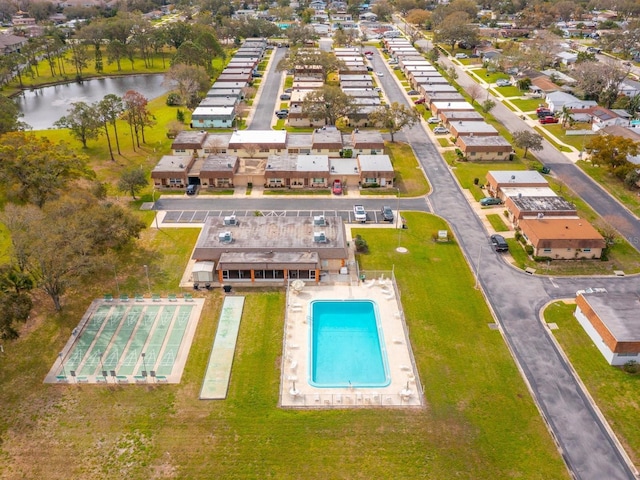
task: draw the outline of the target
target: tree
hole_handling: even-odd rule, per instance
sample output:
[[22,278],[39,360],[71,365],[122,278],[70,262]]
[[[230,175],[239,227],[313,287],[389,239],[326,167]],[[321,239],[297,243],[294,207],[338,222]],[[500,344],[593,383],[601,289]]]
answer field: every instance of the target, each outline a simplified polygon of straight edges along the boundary
[[175,89],[189,108],[194,108],[199,102],[203,94],[205,94],[210,85],[210,80],[209,76],[203,67],[199,66],[180,64],[174,64],[170,69],[165,76],[165,82]]
[[290,46],[303,46],[306,40],[311,40],[317,37],[313,28],[307,25],[293,25],[287,29],[285,33],[289,41]]
[[211,63],[206,52],[200,46],[189,40],[188,41],[183,42],[176,52],[171,61],[172,66],[174,65],[181,64],[197,66],[201,66],[206,69],[208,63],[211,70]]
[[144,172],[141,168],[132,168],[122,172],[118,185],[119,190],[130,193],[133,199],[136,200],[136,195],[140,190],[148,185],[148,182]]
[[470,46],[475,46],[478,42],[478,28],[470,24],[470,19],[468,13],[461,11],[457,11],[447,16],[437,27],[435,31],[435,41],[450,44],[453,51],[457,43],[464,43]]
[[306,95],[302,104],[302,114],[313,120],[325,120],[328,125],[335,125],[337,120],[344,117],[348,117],[357,113],[359,109],[352,97],[346,94],[338,86],[325,85],[321,88],[311,92]]
[[525,150],[523,157],[526,158],[529,150],[536,151],[542,150],[543,146],[542,144],[543,138],[542,136],[533,132],[526,130],[513,132],[513,141],[516,146]]
[[562,124],[562,128],[565,128],[567,123],[571,121],[572,118],[571,113],[571,109],[569,108],[565,105],[563,105],[560,115],[561,120]]
[[529,77],[525,77],[525,78],[520,79],[517,81],[517,85],[518,89],[522,91],[526,91],[529,90],[530,86],[532,85],[532,81]]
[[73,64],[76,71],[76,75],[78,79],[81,79],[83,74],[83,70],[87,68],[90,55],[89,55],[87,47],[83,43],[77,42],[73,42],[69,45],[70,57],[68,61]]
[[425,10],[421,9],[413,9],[408,12],[405,18],[406,22],[418,26],[424,26],[431,16],[431,13]]
[[282,59],[277,66],[277,71],[288,70],[293,70],[297,68],[320,65],[322,69],[323,80],[325,83],[330,73],[337,71],[344,66],[344,62],[336,57],[332,52],[320,51],[313,51],[298,49],[293,49],[288,56]]
[[191,35],[191,27],[188,23],[184,22],[173,22],[169,23],[166,23],[163,27],[165,34],[166,41],[177,50]]
[[472,106],[476,101],[476,100],[482,96],[485,92],[483,88],[478,84],[474,84],[469,88],[467,89],[467,93],[471,99],[472,101]]
[[431,64],[435,65],[438,60],[440,56],[440,52],[438,48],[434,47],[428,51],[426,55],[427,59],[431,62]]
[[481,103],[481,109],[484,113],[488,113],[496,106],[496,102],[490,99],[487,99]]
[[600,166],[606,166],[610,172],[621,180],[624,180],[628,173],[636,167],[628,160],[628,156],[634,156],[638,154],[638,144],[632,140],[621,136],[598,135],[593,137],[586,146],[586,150],[590,155],[590,160],[593,165]]
[[23,116],[15,102],[0,94],[0,136],[5,133],[13,131],[25,130],[29,126],[18,119]]
[[94,107],[84,102],[76,102],[71,104],[71,108],[68,111],[68,115],[62,117],[53,124],[58,128],[68,128],[73,136],[82,143],[84,149],[88,148],[87,143],[88,140],[98,138],[99,130],[101,126],[98,115]]
[[590,98],[596,98],[600,104],[608,108],[611,107],[617,98],[620,86],[625,79],[629,76],[630,71],[630,67],[622,67],[618,61],[611,60],[602,62],[583,62],[575,66],[572,75],[576,80],[576,87],[583,91],[585,95]]
[[378,0],[372,7],[372,13],[377,15],[378,20],[383,21],[389,20],[393,12],[393,8],[387,0]]
[[0,182],[4,187],[9,198],[22,202],[30,202],[41,208],[46,202],[59,196],[62,191],[66,189],[72,180],[80,178],[93,178],[93,173],[87,166],[87,158],[78,155],[63,142],[54,144],[47,139],[18,132],[4,134],[0,148]]
[[0,311],[2,311],[0,318],[0,339],[14,339],[18,337],[17,324],[23,323],[27,320],[32,308],[33,303],[27,292],[33,288],[33,282],[30,276],[22,271],[14,264],[6,264],[0,265]]
[[144,144],[146,142],[144,132],[145,128],[153,125],[155,122],[147,107],[148,101],[141,93],[129,89],[122,97],[124,108],[125,118],[129,124],[133,142],[135,136],[134,151],[136,145],[140,148],[140,135]]
[[105,132],[108,142],[111,159],[114,160],[111,145],[110,138],[108,132],[107,124],[110,123],[113,127],[117,150],[118,154],[121,155],[117,127],[117,121],[124,109],[122,98],[114,94],[107,94],[98,104],[96,108],[99,114],[99,117],[104,126]]
[[390,106],[379,106],[369,117],[372,122],[380,126],[381,128],[388,129],[391,136],[391,143],[395,142],[394,138],[394,134],[405,127],[410,127],[416,124],[420,118],[420,114],[414,109],[394,101]]

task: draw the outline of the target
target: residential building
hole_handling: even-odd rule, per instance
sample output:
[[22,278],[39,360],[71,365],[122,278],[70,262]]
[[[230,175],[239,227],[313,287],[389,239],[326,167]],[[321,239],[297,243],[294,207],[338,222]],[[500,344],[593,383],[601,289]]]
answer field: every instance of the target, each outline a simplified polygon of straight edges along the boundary
[[533,248],[533,256],[548,257],[552,259],[598,259],[606,245],[604,238],[587,220],[578,218],[544,218],[520,219],[519,224],[522,235]]
[[[471,161],[506,161],[512,159],[513,148],[509,142],[501,136],[478,136],[464,135],[457,138],[456,143],[465,157]],[[482,122],[473,122],[477,124]]]
[[544,187],[548,186],[547,180],[538,172],[534,170],[527,170],[499,171],[491,171],[487,172],[487,187],[488,191],[491,195],[499,198],[505,201],[505,197],[501,190],[504,187]]
[[395,173],[392,164],[388,155],[357,155],[358,166],[361,173],[361,185],[364,187],[378,186],[383,187],[393,187],[394,183]]
[[223,106],[217,107],[199,106],[192,112],[191,121],[192,128],[232,128],[236,117],[236,112],[234,106]]

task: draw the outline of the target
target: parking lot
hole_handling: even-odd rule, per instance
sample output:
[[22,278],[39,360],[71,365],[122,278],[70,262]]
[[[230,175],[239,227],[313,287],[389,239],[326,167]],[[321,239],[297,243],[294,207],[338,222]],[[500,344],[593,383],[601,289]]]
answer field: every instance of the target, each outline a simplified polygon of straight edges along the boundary
[[[233,215],[240,217],[265,216],[274,216],[279,217],[288,216],[307,217],[324,215],[326,217],[340,217],[346,223],[362,223],[355,220],[353,210],[280,210],[272,211],[250,210],[168,210],[160,222],[164,224],[203,224],[208,217],[215,217],[222,218]],[[381,211],[377,210],[368,210],[366,223],[375,224],[390,223],[383,220]],[[397,212],[394,210],[394,221],[397,221]]]

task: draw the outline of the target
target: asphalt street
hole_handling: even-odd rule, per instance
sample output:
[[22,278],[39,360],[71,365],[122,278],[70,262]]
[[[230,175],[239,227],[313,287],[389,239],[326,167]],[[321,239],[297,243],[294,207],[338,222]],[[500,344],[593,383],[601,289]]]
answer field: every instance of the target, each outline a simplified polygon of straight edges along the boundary
[[[587,480],[611,480],[636,478],[616,440],[586,396],[566,359],[556,346],[539,316],[541,308],[553,299],[574,297],[577,289],[604,286],[608,291],[621,292],[640,291],[640,277],[554,278],[527,274],[509,265],[490,247],[487,233],[465,198],[452,172],[443,159],[423,126],[420,124],[397,134],[397,138],[410,143],[432,186],[432,193],[426,198],[400,200],[400,209],[430,211],[448,220],[472,269],[478,276],[479,282],[501,328],[502,333],[534,397],[558,444],[564,459],[576,478]],[[295,210],[350,209],[355,201],[330,197],[309,199],[260,197],[239,199],[229,198],[159,199],[154,208],[161,210],[267,210],[274,211]],[[274,61],[265,79],[267,83],[259,100],[251,128],[269,128],[281,79],[280,73],[275,80],[269,78],[277,62]],[[384,72],[384,76],[378,78],[390,102],[396,101],[409,105],[409,101],[381,56],[377,53],[372,60],[374,70]],[[561,175],[580,176],[579,169],[545,148],[543,160],[566,184],[580,193],[570,179],[564,180]],[[493,113],[511,129],[525,129],[525,123],[505,108],[512,118],[502,119],[502,110],[499,104]],[[635,217],[629,217],[625,236],[640,238],[640,227]],[[363,198],[359,201],[371,210],[394,201]],[[626,211],[608,197],[612,209],[610,215],[624,218]],[[594,195],[600,189],[587,180],[583,187]],[[261,122],[266,111],[270,122]],[[281,55],[284,49],[279,49],[274,53]],[[459,81],[467,75],[460,74]]]
[[279,62],[287,53],[288,49],[283,47],[276,47],[273,52],[273,57],[269,67],[262,78],[260,96],[254,100],[254,106],[255,110],[253,116],[247,130],[270,130],[275,117],[276,102],[279,106],[279,97],[284,71],[280,72],[277,71],[277,66]]

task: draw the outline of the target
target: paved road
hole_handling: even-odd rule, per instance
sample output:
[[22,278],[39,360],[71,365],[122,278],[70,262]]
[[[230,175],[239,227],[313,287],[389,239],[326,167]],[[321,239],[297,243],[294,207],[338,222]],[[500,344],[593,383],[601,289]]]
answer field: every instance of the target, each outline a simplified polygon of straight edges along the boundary
[[[453,175],[421,124],[404,131],[405,139],[410,142],[432,185],[429,201],[435,213],[444,217],[450,224],[475,271],[500,324],[506,339],[528,382],[537,401],[559,444],[565,460],[578,479],[590,480],[635,478],[613,439],[588,400],[564,358],[557,350],[546,329],[538,317],[540,309],[551,299],[575,295],[576,287],[583,284],[593,287],[593,279],[556,279],[557,290],[547,278],[529,276],[499,260],[488,244],[487,233],[465,198]],[[410,104],[390,72],[380,79],[389,100]],[[639,279],[620,279],[612,278],[607,280],[606,287],[612,291],[634,290],[640,283]],[[374,70],[388,69],[380,55],[376,54],[373,59]]]
[[289,49],[280,47],[273,50],[273,57],[268,70],[262,78],[261,92],[255,108],[255,111],[250,124],[247,130],[269,130],[273,121],[277,102],[279,106],[279,100],[280,90],[284,73],[276,71],[278,63],[284,56]]

